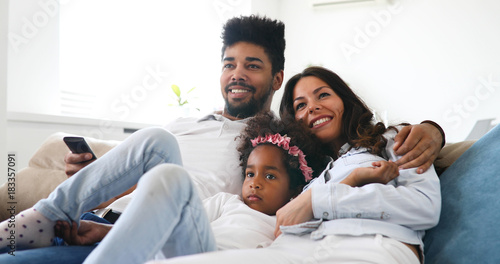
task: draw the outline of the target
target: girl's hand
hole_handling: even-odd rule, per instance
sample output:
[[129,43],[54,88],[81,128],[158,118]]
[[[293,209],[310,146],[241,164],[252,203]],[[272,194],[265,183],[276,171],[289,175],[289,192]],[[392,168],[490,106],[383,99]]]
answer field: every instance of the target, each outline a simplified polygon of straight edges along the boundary
[[102,240],[107,233],[108,233],[112,226],[107,224],[98,223],[93,221],[81,220],[80,222],[80,226],[78,229],[76,222],[73,222],[72,225],[64,221],[57,221],[55,227],[55,235],[64,239],[64,241],[70,245],[91,245]]
[[389,182],[398,176],[399,176],[399,172],[397,164],[391,161],[377,161],[372,163],[372,167],[365,167],[356,169],[345,179],[341,183],[347,184],[353,187],[360,187],[366,184],[373,183],[378,183],[385,184]]
[[297,224],[305,222],[311,220],[313,217],[312,205],[311,196],[311,188],[299,195],[277,211],[276,214],[276,227],[274,233],[277,238],[281,233],[280,226],[288,226]]

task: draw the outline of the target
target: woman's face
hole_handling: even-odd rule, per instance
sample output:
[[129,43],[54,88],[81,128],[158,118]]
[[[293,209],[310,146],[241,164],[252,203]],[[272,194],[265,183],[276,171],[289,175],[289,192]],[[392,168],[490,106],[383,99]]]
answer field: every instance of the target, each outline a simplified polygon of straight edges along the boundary
[[293,93],[293,105],[296,120],[301,120],[310,128],[312,133],[316,135],[323,143],[334,144],[339,148],[344,142],[342,132],[342,117],[344,110],[344,105],[342,99],[334,92],[332,88],[319,78],[312,76],[308,76],[300,79],[295,86]]

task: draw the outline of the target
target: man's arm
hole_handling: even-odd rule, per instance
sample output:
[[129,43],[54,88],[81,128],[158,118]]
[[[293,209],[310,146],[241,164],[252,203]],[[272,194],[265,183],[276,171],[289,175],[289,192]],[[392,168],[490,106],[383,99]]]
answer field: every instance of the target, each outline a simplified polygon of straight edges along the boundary
[[422,173],[426,171],[433,164],[445,142],[445,136],[444,132],[440,126],[434,122],[430,121],[424,121],[420,124],[416,125],[411,125],[403,127],[395,137],[395,141],[394,150],[397,155],[402,155],[403,157],[396,162],[400,167],[401,169],[405,169],[414,167],[418,167],[417,172]]

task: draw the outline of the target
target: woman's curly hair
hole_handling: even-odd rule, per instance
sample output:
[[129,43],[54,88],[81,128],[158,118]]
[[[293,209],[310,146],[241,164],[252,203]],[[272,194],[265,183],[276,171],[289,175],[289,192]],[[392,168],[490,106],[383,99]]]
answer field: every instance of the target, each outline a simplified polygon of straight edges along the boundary
[[[245,129],[238,138],[242,141],[237,149],[240,155],[240,164],[242,168],[242,173],[244,177],[249,156],[254,149],[250,140],[254,139],[260,136],[273,135],[278,133],[284,136],[286,135],[291,138],[290,142],[290,146],[297,146],[305,155],[307,165],[313,169],[313,178],[317,177],[323,170],[326,166],[328,160],[321,150],[320,145],[321,143],[299,123],[292,119],[280,120],[271,113],[263,113],[257,115],[249,120]],[[294,189],[298,187],[306,184],[305,178],[299,167],[299,158],[288,154],[288,152],[278,146],[283,152],[283,163],[285,164],[290,180],[290,189]],[[269,143],[261,143],[264,144],[273,144]]]

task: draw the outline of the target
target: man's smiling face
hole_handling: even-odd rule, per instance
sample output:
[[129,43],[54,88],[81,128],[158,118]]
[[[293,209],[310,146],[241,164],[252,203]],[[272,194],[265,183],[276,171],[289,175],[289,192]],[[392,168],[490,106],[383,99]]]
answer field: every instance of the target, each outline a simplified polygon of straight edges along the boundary
[[224,116],[233,119],[250,117],[263,110],[269,110],[274,91],[280,88],[282,81],[282,71],[272,76],[272,64],[263,47],[247,42],[238,42],[226,48],[222,61],[222,72],[220,80],[221,86],[221,90],[225,103]]

